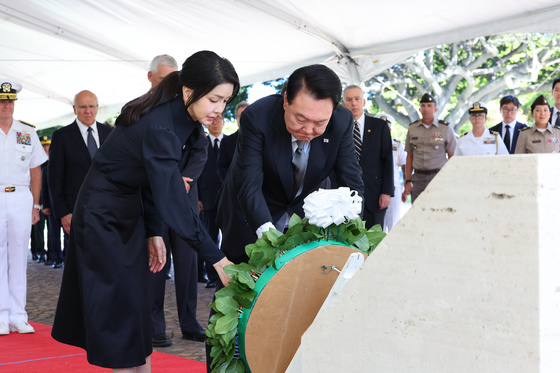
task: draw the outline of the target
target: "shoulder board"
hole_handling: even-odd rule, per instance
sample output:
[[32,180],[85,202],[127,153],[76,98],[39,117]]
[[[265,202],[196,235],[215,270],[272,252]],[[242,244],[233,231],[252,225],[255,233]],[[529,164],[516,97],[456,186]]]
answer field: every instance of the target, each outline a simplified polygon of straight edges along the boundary
[[554,125],[554,128],[560,129],[560,125]]
[[500,134],[496,131],[491,131],[491,134],[496,136]]
[[524,127],[524,128],[519,131],[524,131],[529,129],[533,127]]
[[449,123],[445,121],[441,120],[438,120],[438,121],[440,124],[449,125]]
[[463,137],[467,135],[470,131],[467,132],[460,136],[461,137]]
[[417,123],[421,123],[421,119],[418,119],[418,120],[411,123],[410,125],[417,124]]
[[393,137],[393,141],[400,143],[401,141],[397,139],[394,139]]
[[31,127],[35,128],[37,127],[27,122],[20,120],[18,121],[26,125]]

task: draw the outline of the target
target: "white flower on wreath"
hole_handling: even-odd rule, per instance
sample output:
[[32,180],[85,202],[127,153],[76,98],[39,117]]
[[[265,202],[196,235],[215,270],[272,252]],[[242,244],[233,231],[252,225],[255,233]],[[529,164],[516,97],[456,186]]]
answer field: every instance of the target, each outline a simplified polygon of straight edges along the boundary
[[309,220],[309,223],[320,227],[325,228],[333,224],[339,225],[358,218],[362,208],[362,198],[356,191],[352,191],[347,187],[341,187],[337,189],[327,190],[321,189],[307,196],[304,200],[303,209],[305,213],[305,217]]

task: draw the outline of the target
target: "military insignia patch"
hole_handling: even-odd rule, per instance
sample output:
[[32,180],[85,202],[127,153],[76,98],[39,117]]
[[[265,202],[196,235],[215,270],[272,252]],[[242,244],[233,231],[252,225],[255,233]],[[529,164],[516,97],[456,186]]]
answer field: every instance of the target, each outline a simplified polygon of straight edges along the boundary
[[29,133],[25,131],[20,131],[22,132],[16,132],[16,138],[17,144],[24,145],[31,145],[31,140],[30,135]]

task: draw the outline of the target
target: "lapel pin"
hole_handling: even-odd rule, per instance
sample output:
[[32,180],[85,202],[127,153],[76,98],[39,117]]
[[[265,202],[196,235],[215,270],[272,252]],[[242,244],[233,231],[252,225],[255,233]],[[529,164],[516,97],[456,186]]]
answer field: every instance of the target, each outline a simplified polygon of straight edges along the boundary
[[367,131],[368,133],[371,132],[371,129],[368,129]]
[[325,138],[324,141],[324,143],[329,143],[329,139]]

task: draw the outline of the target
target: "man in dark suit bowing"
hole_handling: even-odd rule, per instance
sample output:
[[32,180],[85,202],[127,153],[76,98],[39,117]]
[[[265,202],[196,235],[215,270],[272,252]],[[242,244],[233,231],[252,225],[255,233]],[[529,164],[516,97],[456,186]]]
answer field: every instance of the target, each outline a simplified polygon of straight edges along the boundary
[[349,187],[363,196],[363,183],[352,140],[353,122],[352,114],[339,104],[341,93],[341,82],[333,71],[322,65],[310,65],[297,70],[289,77],[286,94],[268,96],[250,105],[242,114],[236,151],[232,164],[218,195],[218,208],[217,223],[223,233],[222,250],[229,259],[237,264],[248,260],[244,247],[273,226],[282,232],[290,216],[295,213],[303,217],[302,203],[305,197],[318,188],[321,182],[334,170],[339,185]]
[[[217,170],[221,181],[225,180],[227,173],[233,159],[237,142],[238,134],[239,131],[236,132],[226,137],[220,145],[220,149],[217,164]],[[236,116],[235,116],[237,123],[239,129],[240,126],[240,119],[242,112],[250,105],[245,101],[241,101],[236,105],[235,110]]]
[[77,196],[84,179],[92,163],[92,159],[96,151],[104,142],[113,128],[95,121],[98,110],[98,99],[92,92],[85,90],[80,92],[75,96],[73,108],[77,119],[69,125],[54,132],[50,149],[48,177],[48,183],[52,199],[52,210],[56,218],[60,220],[65,233],[65,247],[67,247],[68,236],[70,232],[72,215]]
[[366,115],[364,109],[366,101],[362,89],[354,84],[345,88],[343,95],[343,105],[352,112],[354,119],[354,145],[362,171],[362,177],[364,184],[364,192],[365,202],[363,212],[363,218],[368,229],[372,226],[378,224],[383,225],[386,212],[394,192],[392,145],[390,129],[386,121]]
[[502,122],[488,129],[492,132],[498,132],[501,136],[510,154],[514,155],[520,131],[528,125],[516,121],[517,114],[521,104],[515,96],[508,95],[503,97],[500,101],[500,111],[503,118]]

